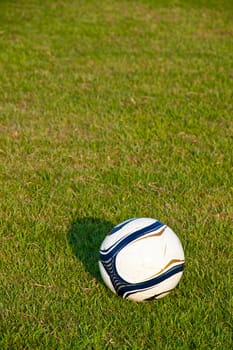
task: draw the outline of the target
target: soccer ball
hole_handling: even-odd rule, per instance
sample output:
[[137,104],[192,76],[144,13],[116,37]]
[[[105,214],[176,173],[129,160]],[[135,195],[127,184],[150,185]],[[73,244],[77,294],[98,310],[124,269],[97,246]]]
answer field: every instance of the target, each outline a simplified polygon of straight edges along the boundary
[[101,245],[100,250],[99,266],[101,275],[106,285],[115,293],[122,297],[136,301],[141,301],[153,299],[158,299],[163,297],[176,287],[183,273],[184,267],[184,252],[180,241],[176,234],[167,226],[159,221],[151,218],[132,218],[114,227],[110,233],[105,238]]

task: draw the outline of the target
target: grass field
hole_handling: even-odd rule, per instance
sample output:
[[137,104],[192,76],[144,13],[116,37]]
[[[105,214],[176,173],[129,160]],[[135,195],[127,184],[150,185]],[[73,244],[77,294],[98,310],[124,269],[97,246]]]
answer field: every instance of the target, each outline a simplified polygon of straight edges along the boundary
[[[194,350],[231,350],[233,345],[232,286],[233,178],[232,173],[233,141],[233,1],[213,1],[80,0],[74,1],[0,0],[0,255],[0,349],[67,349]],[[182,242],[186,258],[186,269],[179,286],[168,296],[158,301],[138,303],[121,299],[108,290],[101,281],[97,265],[99,245],[113,226],[130,217],[156,217],[174,229]]]

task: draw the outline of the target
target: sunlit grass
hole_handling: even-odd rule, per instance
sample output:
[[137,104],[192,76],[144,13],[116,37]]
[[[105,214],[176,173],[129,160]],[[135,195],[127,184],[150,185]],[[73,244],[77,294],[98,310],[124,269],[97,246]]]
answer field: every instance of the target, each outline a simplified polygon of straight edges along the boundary
[[[233,131],[232,104],[233,74],[232,7],[229,1],[193,2],[113,1],[0,1],[0,225],[1,235],[0,268],[0,349],[212,349],[232,349],[232,278],[231,274],[232,248],[232,139]],[[102,284],[98,269],[98,249],[104,237],[115,224],[138,215],[156,218],[172,227],[182,241],[186,257],[186,269],[180,284],[170,295],[159,301],[137,304],[117,297]]]

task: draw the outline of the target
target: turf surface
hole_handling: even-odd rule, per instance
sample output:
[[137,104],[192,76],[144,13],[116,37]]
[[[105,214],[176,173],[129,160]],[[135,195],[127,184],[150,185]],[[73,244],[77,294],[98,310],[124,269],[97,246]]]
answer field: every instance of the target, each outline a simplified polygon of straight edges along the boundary
[[[8,0],[0,1],[0,242],[0,349],[151,349],[172,350],[201,349],[232,350],[232,250],[233,186],[232,171],[233,139],[233,6],[231,1],[160,1],[74,0],[68,1]],[[157,218],[172,227],[182,241],[186,258],[186,269],[180,284],[170,295],[159,301],[138,304],[117,297],[102,284],[98,269],[98,249],[104,237],[114,225],[128,218],[145,216]]]

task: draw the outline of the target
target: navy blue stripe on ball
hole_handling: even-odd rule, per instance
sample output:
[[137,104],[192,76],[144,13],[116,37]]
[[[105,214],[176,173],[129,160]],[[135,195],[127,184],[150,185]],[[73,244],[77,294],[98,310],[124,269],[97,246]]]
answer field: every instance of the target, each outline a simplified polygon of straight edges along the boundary
[[116,290],[118,295],[122,296],[122,297],[126,298],[131,295],[144,290],[150,289],[154,287],[158,284],[173,276],[178,273],[183,271],[184,269],[184,263],[182,263],[171,268],[167,271],[159,276],[144,282],[131,284],[121,284]]
[[174,266],[162,274],[156,277],[146,281],[137,283],[130,283],[124,280],[118,273],[116,269],[116,263],[115,265],[116,256],[102,263],[111,280],[112,283],[117,294],[125,298],[129,297],[130,295],[152,289],[153,287],[178,273],[182,272],[184,269],[184,263]]
[[114,243],[114,245],[105,250],[100,250],[100,260],[103,262],[108,260],[112,258],[117,253],[130,243],[139,238],[145,235],[155,231],[159,229],[165,225],[159,221],[154,222],[154,223],[139,230],[134,232],[128,236],[119,241],[118,244]]
[[162,296],[163,295],[168,293],[172,291],[172,289],[170,289],[165,291],[164,291],[158,294],[156,294],[148,298],[144,299],[146,302],[146,300],[149,301],[157,298]]
[[127,220],[120,224],[116,226],[110,231],[109,235],[113,234],[114,233],[115,233],[121,229],[130,222],[134,221],[135,219],[136,221],[136,218],[132,218],[132,219]]

